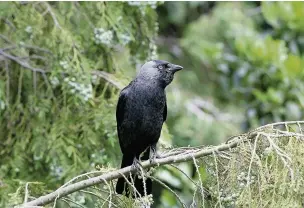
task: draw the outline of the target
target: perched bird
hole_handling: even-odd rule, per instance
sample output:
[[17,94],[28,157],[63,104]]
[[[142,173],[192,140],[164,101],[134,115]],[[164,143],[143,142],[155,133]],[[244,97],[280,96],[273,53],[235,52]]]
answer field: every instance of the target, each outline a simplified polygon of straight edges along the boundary
[[[120,92],[116,112],[117,128],[120,147],[123,155],[121,166],[123,168],[132,165],[138,165],[139,160],[154,160],[156,156],[156,145],[160,137],[162,126],[167,116],[167,110],[165,88],[172,82],[175,73],[184,68],[180,66],[172,64],[166,61],[158,60],[154,60],[148,62],[143,65],[135,79],[126,87]],[[145,195],[143,180],[132,174],[134,185],[138,192],[133,193],[133,197]],[[121,194],[125,191],[126,196],[130,195],[128,184],[123,177],[118,179],[116,187],[116,193]],[[152,194],[152,181],[148,177],[145,181],[147,195]],[[128,181],[133,181],[128,177],[127,177]]]

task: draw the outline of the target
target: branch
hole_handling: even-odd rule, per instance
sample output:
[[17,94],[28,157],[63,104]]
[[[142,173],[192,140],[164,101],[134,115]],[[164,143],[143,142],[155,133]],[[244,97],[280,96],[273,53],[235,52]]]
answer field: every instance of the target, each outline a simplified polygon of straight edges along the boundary
[[2,34],[0,34],[0,38],[1,38],[6,42],[12,44],[12,43],[7,37]]
[[[42,196],[34,200],[27,203],[23,204],[23,207],[39,206],[48,204],[52,202],[57,198],[60,198],[85,188],[108,181],[120,178],[123,175],[128,175],[136,171],[129,166],[122,169],[117,170],[113,171],[88,179],[67,186],[62,188],[60,188],[53,192],[44,196]],[[237,146],[241,142],[244,140],[236,139],[231,141],[227,144],[222,144],[217,146],[204,148],[199,151],[195,150],[197,148],[186,150],[186,154],[185,152],[172,156],[157,159],[152,163],[149,161],[142,162],[142,167],[145,169],[162,165],[169,164],[178,163],[187,161],[191,161],[195,158],[198,158],[206,156],[211,155],[215,152],[228,150]]]
[[35,72],[39,72],[45,74],[45,71],[41,69],[37,68],[35,68],[29,65],[27,62],[23,61],[16,57],[4,52],[3,50],[0,50],[0,55],[4,56],[4,57],[16,62],[17,63],[27,69],[31,70]]
[[[146,169],[154,167],[158,167],[163,165],[195,160],[195,158],[200,158],[211,155],[215,156],[220,153],[237,147],[245,142],[249,142],[254,139],[257,140],[260,135],[262,135],[264,139],[266,137],[272,146],[279,154],[284,163],[285,167],[290,167],[287,163],[289,156],[278,146],[269,137],[285,135],[285,137],[295,137],[301,140],[304,136],[302,132],[302,126],[304,121],[290,121],[288,122],[282,122],[266,125],[258,128],[247,133],[232,137],[226,143],[215,146],[205,147],[183,147],[172,149],[161,155],[162,157],[154,160],[151,164],[149,160],[141,163],[142,168]],[[95,171],[84,175],[99,173],[103,175],[101,175],[80,181],[73,184],[69,184],[79,178],[79,175],[55,191],[46,195],[40,197],[32,201],[24,203],[21,207],[29,207],[46,205],[58,199],[80,190],[99,184],[104,183],[108,184],[109,181],[123,177],[125,177],[131,173],[137,172],[136,170],[130,166],[124,168],[104,173],[101,171]],[[288,131],[289,125],[297,125],[301,133],[291,132]],[[278,129],[284,127],[285,127],[285,131]],[[275,132],[278,133],[274,135],[270,132]]]
[[215,106],[210,102],[197,97],[186,102],[186,107],[189,111],[190,112],[196,115],[199,119],[209,121],[213,121],[215,120],[220,121],[237,122],[240,120],[239,116],[235,115],[233,116],[227,113],[222,112]]
[[123,86],[121,85],[122,84],[114,80],[115,79],[113,75],[109,73],[102,71],[94,70],[90,73],[93,75],[95,75],[102,78],[113,85],[115,87],[118,89],[123,89]]
[[51,16],[54,22],[54,24],[57,28],[62,29],[56,17],[56,16],[52,10],[51,6],[47,3],[45,2],[44,2],[46,6],[47,10],[45,11],[48,12]]
[[[26,69],[28,69],[34,72],[40,72],[46,83],[48,82],[47,76],[46,75],[46,71],[45,71],[42,69],[33,67],[27,62],[20,59],[19,58],[4,52],[1,48],[0,50],[0,55],[17,63]],[[34,75],[35,77],[35,74]]]
[[41,47],[31,45],[19,44],[20,47],[22,47],[35,50],[49,54],[53,56],[55,55],[49,50],[44,48],[39,48]]
[[4,40],[6,42],[10,44],[11,46],[8,47],[4,49],[2,49],[3,51],[6,50],[10,50],[14,49],[18,47],[20,47],[36,50],[42,52],[47,53],[53,56],[54,56],[52,52],[50,50],[43,48],[39,48],[41,47],[31,45],[27,45],[23,43],[21,44],[22,43],[17,44],[17,45],[13,43],[13,42],[9,40],[9,38],[1,34],[0,33],[0,38]]

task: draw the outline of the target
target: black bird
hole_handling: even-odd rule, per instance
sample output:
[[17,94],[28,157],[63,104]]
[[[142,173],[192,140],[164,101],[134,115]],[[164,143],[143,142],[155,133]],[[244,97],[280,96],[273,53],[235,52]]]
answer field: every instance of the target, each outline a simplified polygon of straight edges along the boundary
[[[141,160],[148,160],[152,161],[156,156],[156,145],[160,137],[162,126],[167,116],[167,110],[165,88],[172,82],[175,73],[183,68],[183,67],[169,63],[170,62],[159,60],[154,60],[148,62],[143,65],[135,79],[126,87],[121,91],[117,105],[116,114],[118,136],[121,150],[123,154],[121,168],[133,165],[137,166],[140,159]],[[121,195],[125,190],[125,195],[129,196],[130,192],[128,185],[123,177],[118,179],[116,187],[116,192]],[[133,197],[145,195],[143,180],[136,178],[134,173],[132,176],[134,183],[134,185],[138,192],[132,195]],[[152,193],[152,183],[151,179],[145,179],[146,189],[146,194],[148,195]],[[128,181],[131,181],[130,177],[127,177]]]

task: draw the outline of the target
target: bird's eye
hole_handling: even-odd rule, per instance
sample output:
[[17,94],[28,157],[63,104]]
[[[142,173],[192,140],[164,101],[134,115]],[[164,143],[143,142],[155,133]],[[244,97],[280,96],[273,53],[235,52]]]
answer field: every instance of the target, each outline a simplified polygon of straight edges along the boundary
[[164,68],[162,67],[164,66],[160,65],[159,64],[158,69],[162,70]]

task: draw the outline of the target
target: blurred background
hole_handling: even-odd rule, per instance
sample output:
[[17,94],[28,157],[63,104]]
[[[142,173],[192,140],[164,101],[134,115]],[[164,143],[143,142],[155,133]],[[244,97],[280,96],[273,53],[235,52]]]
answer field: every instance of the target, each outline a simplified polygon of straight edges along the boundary
[[[115,168],[119,166],[121,156],[116,132],[115,109],[119,91],[133,79],[141,65],[147,60],[161,59],[184,66],[184,70],[177,74],[172,84],[167,88],[168,110],[168,119],[164,127],[159,148],[168,147],[203,145],[215,145],[225,141],[229,137],[268,123],[291,120],[301,120],[304,106],[304,84],[302,80],[304,72],[304,2],[81,2],[0,2],[0,191],[0,206],[4,207],[23,202],[25,182],[35,182],[30,185],[31,195],[35,196],[56,188],[73,177],[90,170]],[[191,203],[193,191],[186,179],[177,171],[164,166],[154,174],[179,194],[186,201]],[[154,194],[154,207],[180,207],[174,195],[155,183]],[[71,198],[86,207],[94,207],[94,198],[81,193],[74,193]],[[198,179],[191,164],[179,165],[191,178]],[[207,174],[204,167],[200,167],[202,178]]]

